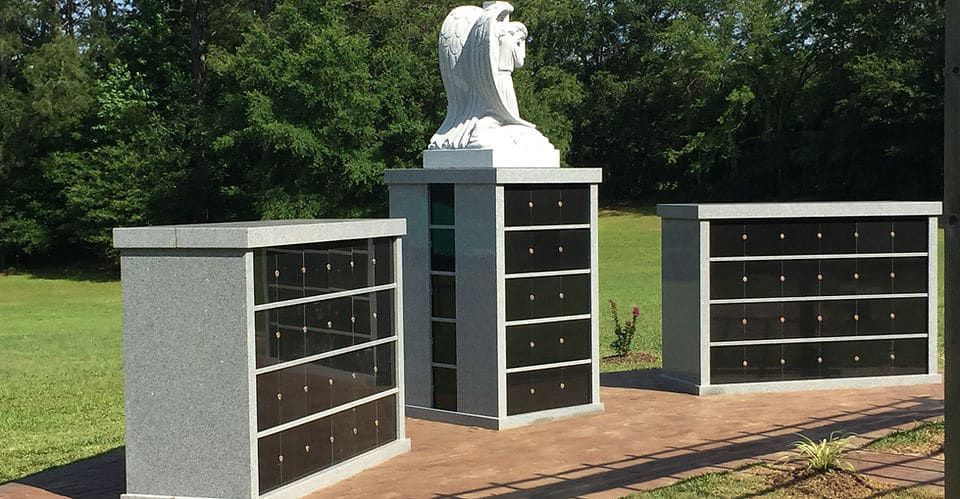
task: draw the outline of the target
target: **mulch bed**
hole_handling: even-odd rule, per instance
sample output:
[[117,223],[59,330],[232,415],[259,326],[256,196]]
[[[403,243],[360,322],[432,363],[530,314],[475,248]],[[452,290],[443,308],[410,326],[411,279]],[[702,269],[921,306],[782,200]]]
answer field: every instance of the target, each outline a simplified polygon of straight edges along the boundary
[[653,364],[659,363],[660,359],[658,356],[645,352],[631,352],[624,356],[615,355],[602,358],[603,363],[617,365],[624,364],[634,364],[638,363]]

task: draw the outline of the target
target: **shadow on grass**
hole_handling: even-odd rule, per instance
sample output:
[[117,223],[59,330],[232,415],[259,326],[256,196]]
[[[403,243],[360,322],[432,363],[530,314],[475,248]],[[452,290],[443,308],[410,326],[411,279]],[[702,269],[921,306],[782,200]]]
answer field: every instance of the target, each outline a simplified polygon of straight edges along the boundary
[[[119,281],[120,277],[119,267],[43,267],[39,268],[32,268],[9,275],[21,275],[31,279],[60,280],[65,280],[81,282],[110,282]],[[8,275],[0,274],[0,279]]]
[[640,215],[641,216],[656,216],[656,206],[645,204],[619,203],[601,206],[599,210],[601,216],[609,217],[618,216]]
[[58,467],[52,468],[0,485],[0,497],[35,497],[29,490],[22,490],[23,487],[38,489],[60,496],[78,499],[99,499],[109,497],[117,498],[125,491],[125,447],[119,447],[98,455]]

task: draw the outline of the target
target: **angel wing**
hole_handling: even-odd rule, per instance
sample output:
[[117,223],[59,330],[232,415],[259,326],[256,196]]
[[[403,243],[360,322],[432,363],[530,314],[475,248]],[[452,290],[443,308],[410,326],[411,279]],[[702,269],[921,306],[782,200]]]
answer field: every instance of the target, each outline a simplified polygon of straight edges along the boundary
[[438,42],[440,67],[442,80],[446,91],[448,103],[447,113],[444,121],[438,130],[437,135],[444,135],[465,119],[466,103],[470,89],[468,84],[457,67],[465,45],[474,25],[484,12],[482,8],[475,6],[461,6],[450,12],[442,24]]

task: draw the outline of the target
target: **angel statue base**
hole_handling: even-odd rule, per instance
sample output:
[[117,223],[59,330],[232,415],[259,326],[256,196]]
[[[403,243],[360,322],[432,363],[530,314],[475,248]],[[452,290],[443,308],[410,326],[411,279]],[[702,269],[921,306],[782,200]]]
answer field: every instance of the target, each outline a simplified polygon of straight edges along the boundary
[[438,44],[441,74],[447,96],[448,106],[446,117],[424,153],[424,168],[535,167],[559,167],[559,152],[533,124],[521,118],[512,79],[513,71],[524,64],[528,30],[522,23],[510,21],[509,17],[514,9],[508,2],[484,2],[483,7],[464,6],[454,9],[446,18],[442,26]]

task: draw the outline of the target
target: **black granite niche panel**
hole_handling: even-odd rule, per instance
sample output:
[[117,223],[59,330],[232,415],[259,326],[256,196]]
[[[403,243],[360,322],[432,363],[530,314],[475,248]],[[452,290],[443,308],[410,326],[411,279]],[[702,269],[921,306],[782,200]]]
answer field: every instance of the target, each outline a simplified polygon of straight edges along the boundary
[[710,278],[711,298],[718,299],[860,295],[902,293],[927,293],[928,262],[926,258],[920,257],[892,258],[842,258],[815,260],[808,259],[710,262]]
[[288,429],[278,433],[258,439],[258,461],[260,493],[264,493],[308,476],[338,463],[357,456],[397,439],[396,397],[391,395],[363,405]]
[[864,219],[825,219],[817,221],[782,220],[717,221],[710,223],[710,246],[711,256],[724,257],[830,254],[927,252],[927,220],[922,218],[868,218]]
[[718,384],[856,377],[866,377],[911,374],[923,374],[927,372],[927,338],[916,339],[836,341],[777,345],[717,346],[711,348],[711,384]]
[[893,224],[894,240],[893,245],[894,251],[899,253],[922,252],[927,252],[929,249],[928,245],[929,235],[929,219],[921,218],[907,219],[894,219]]
[[268,366],[388,337],[394,336],[396,331],[394,320],[394,289],[257,312],[255,316],[256,367]]
[[507,414],[512,415],[586,404],[590,404],[592,387],[590,365],[577,366],[507,374]]
[[509,326],[506,330],[507,358],[507,367],[511,368],[587,359],[591,356],[591,346],[590,342],[591,326],[590,320],[578,320],[541,324],[517,326]]
[[590,269],[590,229],[573,230],[505,232],[505,267],[508,274],[517,273],[583,269]]
[[433,317],[454,319],[456,316],[456,277],[448,275],[431,275],[431,305]]
[[726,299],[776,297],[783,296],[783,271],[781,261],[739,261],[737,262],[711,262],[710,267],[710,286],[712,299]]
[[506,279],[506,320],[510,321],[527,319],[590,314],[590,275],[573,275],[567,276]]
[[432,358],[434,363],[453,365],[457,365],[456,323],[448,322],[432,321]]
[[430,184],[429,189],[430,213],[430,224],[434,225],[451,226],[455,225],[455,188],[453,184]]
[[457,370],[452,368],[438,367],[433,367],[433,407],[442,410],[453,411],[457,411]]
[[360,240],[260,249],[254,251],[254,282],[256,303],[261,304],[320,295],[354,289],[392,283],[394,279],[392,238],[378,238],[367,240]]
[[365,349],[257,375],[257,408],[258,430],[264,430],[348,403],[396,387],[394,358],[395,346],[391,343]]
[[436,271],[455,272],[456,268],[455,247],[455,233],[454,229],[430,229],[430,236],[431,260],[431,270]]
[[506,226],[558,225],[569,224],[586,224],[590,222],[590,185],[565,185],[557,184],[548,186],[510,185],[504,186],[504,214]]

